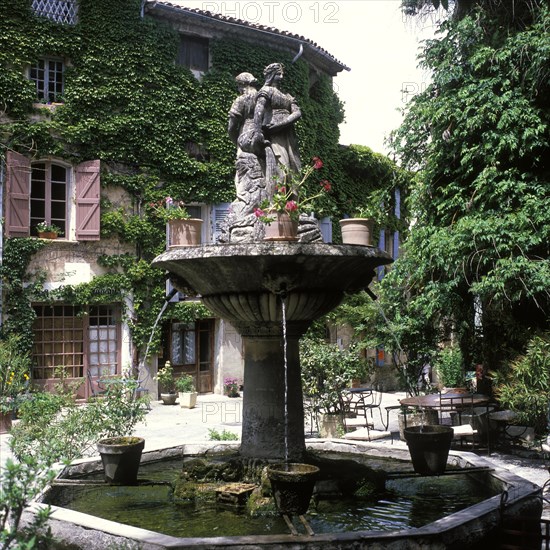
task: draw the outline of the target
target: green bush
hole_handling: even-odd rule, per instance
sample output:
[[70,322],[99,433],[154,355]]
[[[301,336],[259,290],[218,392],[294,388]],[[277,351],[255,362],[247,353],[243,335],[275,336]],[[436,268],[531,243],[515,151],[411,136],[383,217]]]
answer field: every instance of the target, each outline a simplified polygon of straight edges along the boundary
[[463,368],[463,359],[462,354],[458,346],[450,346],[441,350],[437,355],[435,359],[434,366],[439,380],[442,385],[447,388],[456,387],[462,387],[465,383],[465,372]]
[[32,399],[22,405],[20,409],[20,422],[12,428],[12,444],[13,450],[18,459],[28,455],[44,459],[49,456],[53,462],[70,461],[95,451],[95,444],[101,438],[130,435],[138,422],[144,419],[146,412],[143,399],[134,399],[134,391],[138,383],[132,378],[113,378],[106,381],[106,393],[84,405],[77,404],[74,398],[66,394],[54,394],[39,392],[33,395]]
[[209,429],[209,440],[216,441],[235,441],[239,439],[238,435],[232,432],[225,430],[225,429],[220,432],[215,429]]
[[190,375],[185,374],[175,379],[175,383],[176,391],[184,393],[195,392],[195,387],[193,379],[194,378]]
[[528,344],[524,355],[519,356],[513,361],[507,364],[504,370],[493,374],[493,385],[496,396],[502,406],[518,413],[518,423],[533,427],[538,435],[544,434],[547,429],[547,419],[550,391],[550,333],[533,336]]
[[328,344],[324,340],[304,337],[300,343],[300,358],[303,390],[308,406],[313,407],[315,413],[321,410],[326,413],[342,413],[344,409],[344,404],[342,400],[342,391],[350,387],[353,379],[362,379],[368,372],[368,363],[360,357],[355,347],[343,351],[335,344]]

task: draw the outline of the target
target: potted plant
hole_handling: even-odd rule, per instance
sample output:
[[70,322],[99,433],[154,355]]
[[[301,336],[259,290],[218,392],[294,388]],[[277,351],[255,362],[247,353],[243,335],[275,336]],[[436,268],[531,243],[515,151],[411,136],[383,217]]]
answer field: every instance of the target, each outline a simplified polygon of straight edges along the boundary
[[224,379],[224,394],[229,397],[235,398],[240,396],[239,389],[238,379],[236,378],[228,377]]
[[297,240],[298,222],[301,213],[306,213],[312,210],[314,200],[331,190],[331,184],[326,180],[319,181],[321,190],[313,196],[307,197],[303,190],[304,184],[314,171],[319,170],[323,167],[323,163],[319,157],[313,157],[311,164],[303,171],[298,180],[292,172],[286,170],[283,177],[275,179],[273,196],[262,201],[254,213],[258,220],[265,225],[265,240],[278,241],[290,241]]
[[179,397],[180,407],[190,409],[195,407],[196,405],[198,393],[196,391],[193,378],[191,375],[185,374],[175,379],[175,385],[176,389],[179,393]]
[[201,244],[201,233],[203,220],[199,218],[192,218],[187,210],[183,201],[175,200],[171,197],[167,197],[161,201],[149,205],[156,215],[168,224],[168,239],[169,247],[194,246]]
[[374,230],[375,218],[377,210],[370,207],[361,207],[354,213],[352,217],[342,219],[339,222],[341,228],[342,240],[343,244],[349,244],[367,246],[372,246],[372,239]]
[[347,410],[347,403],[343,396],[344,391],[351,387],[352,379],[365,377],[368,372],[368,364],[359,354],[354,346],[343,350],[335,344],[328,344],[324,340],[305,337],[300,341],[300,357],[303,392],[306,401],[305,405],[318,425],[321,437],[338,437],[344,434],[344,416]]
[[166,361],[164,366],[159,369],[157,374],[153,379],[159,382],[160,395],[161,399],[165,405],[175,405],[177,398],[177,394],[175,390],[175,381],[172,367],[170,361]]
[[47,223],[47,221],[42,221],[36,225],[36,229],[39,237],[47,239],[55,239],[62,234],[62,229],[55,225]]
[[136,484],[141,457],[145,442],[143,438],[131,435],[137,423],[145,417],[146,411],[144,405],[146,401],[144,398],[135,398],[135,390],[138,386],[137,380],[128,376],[110,378],[105,380],[106,391],[103,399],[91,402],[88,406],[91,412],[89,418],[100,424],[103,436],[97,443],[97,448],[100,454],[104,468],[104,477],[107,482],[128,485]]

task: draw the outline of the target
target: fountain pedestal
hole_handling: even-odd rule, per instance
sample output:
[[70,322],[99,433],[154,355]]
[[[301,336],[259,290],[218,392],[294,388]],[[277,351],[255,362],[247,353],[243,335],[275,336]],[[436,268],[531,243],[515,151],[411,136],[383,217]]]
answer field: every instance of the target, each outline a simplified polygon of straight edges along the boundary
[[[391,263],[391,256],[377,249],[364,246],[291,243],[241,243],[222,245],[205,245],[168,251],[156,258],[152,264],[168,271],[175,287],[187,294],[200,294],[204,304],[217,315],[230,322],[244,338],[244,393],[241,455],[248,457],[301,461],[305,450],[303,401],[300,376],[299,339],[313,321],[335,308],[341,301],[345,292],[355,292],[367,288],[378,266]],[[286,308],[286,322],[283,328],[282,299]],[[285,333],[286,331],[286,386],[285,381]],[[285,453],[285,436],[288,442]]]

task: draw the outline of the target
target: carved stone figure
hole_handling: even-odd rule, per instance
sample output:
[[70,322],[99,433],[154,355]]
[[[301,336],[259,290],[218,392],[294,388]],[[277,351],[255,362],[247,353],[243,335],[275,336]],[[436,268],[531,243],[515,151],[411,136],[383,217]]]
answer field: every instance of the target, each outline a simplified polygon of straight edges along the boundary
[[[284,75],[284,66],[278,62],[267,66],[264,71],[265,81],[262,87],[258,92],[254,86],[256,80],[251,73],[241,73],[235,78],[240,94],[234,101],[229,112],[228,121],[228,133],[230,138],[237,147],[235,184],[237,197],[231,206],[230,212],[222,225],[222,232],[219,242],[249,242],[262,240],[265,226],[254,216],[254,211],[263,200],[272,198],[276,179],[282,181],[287,173],[300,173],[301,165],[297,140],[293,124],[301,117],[301,112],[294,98],[280,90],[280,84]],[[303,215],[300,218],[299,235],[302,242],[322,241],[316,220]]]

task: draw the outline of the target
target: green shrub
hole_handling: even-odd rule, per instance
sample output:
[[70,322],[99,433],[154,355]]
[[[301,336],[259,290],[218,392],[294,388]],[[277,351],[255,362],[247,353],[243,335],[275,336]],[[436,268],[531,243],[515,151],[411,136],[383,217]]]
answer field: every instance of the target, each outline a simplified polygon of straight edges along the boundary
[[450,346],[441,350],[436,357],[434,367],[437,373],[439,381],[443,386],[448,388],[453,387],[462,387],[465,383],[465,372],[463,368],[463,359],[462,354],[458,346]]
[[137,383],[133,378],[111,378],[106,381],[106,392],[101,398],[95,399],[84,405],[77,404],[74,397],[64,394],[54,394],[39,392],[33,395],[32,399],[22,405],[20,411],[21,421],[12,428],[12,446],[16,457],[33,456],[43,459],[49,456],[54,462],[70,461],[95,451],[95,444],[101,438],[130,435],[138,422],[144,419],[146,412],[143,399],[134,399],[134,393]]
[[232,432],[225,430],[225,429],[220,432],[215,429],[209,429],[209,440],[214,441],[235,441],[239,439],[238,435]]
[[513,361],[506,365],[505,369],[500,372],[493,374],[493,385],[496,396],[502,406],[518,413],[518,423],[534,427],[536,433],[540,435],[545,433],[547,428],[547,419],[550,390],[550,333],[533,336],[528,344],[524,355],[519,356]]

